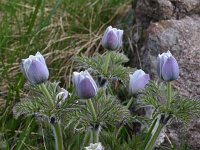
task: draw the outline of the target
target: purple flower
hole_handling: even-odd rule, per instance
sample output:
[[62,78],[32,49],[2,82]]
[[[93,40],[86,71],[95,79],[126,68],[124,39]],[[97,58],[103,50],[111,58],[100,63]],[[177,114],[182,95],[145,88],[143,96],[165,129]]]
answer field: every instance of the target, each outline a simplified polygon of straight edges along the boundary
[[73,72],[73,74],[72,81],[75,87],[77,95],[81,98],[83,99],[87,99],[91,98],[95,96],[97,92],[97,86],[95,82],[87,70],[85,71],[81,71],[80,73],[78,72]]
[[59,107],[63,101],[64,102],[67,98],[69,94],[68,91],[63,88],[61,88],[61,90],[56,96],[56,100],[59,101]]
[[178,79],[179,73],[179,69],[178,64],[176,60],[172,55],[169,50],[167,53],[163,53],[160,55],[159,53],[157,60],[157,70],[158,76],[162,79],[166,81],[170,81]]
[[38,52],[37,52],[35,56],[31,55],[26,59],[22,59],[22,62],[20,68],[21,66],[21,70],[25,77],[33,84],[39,84],[47,80],[49,76],[49,72],[47,67],[43,56]]
[[123,30],[118,29],[116,28],[112,28],[112,26],[109,26],[106,30],[103,36],[102,41],[102,45],[105,49],[112,50],[116,50],[120,48],[121,46],[122,48],[122,42]]
[[132,95],[136,94],[139,90],[141,90],[145,88],[146,84],[148,84],[150,79],[149,74],[145,74],[145,72],[144,71],[140,69],[141,70],[137,70],[131,75],[129,75],[130,79],[129,84],[129,93]]

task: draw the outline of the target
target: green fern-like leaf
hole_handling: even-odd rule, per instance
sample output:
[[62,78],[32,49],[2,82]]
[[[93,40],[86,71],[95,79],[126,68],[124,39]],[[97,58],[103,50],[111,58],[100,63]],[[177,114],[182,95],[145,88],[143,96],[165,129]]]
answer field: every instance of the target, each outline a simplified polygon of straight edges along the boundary
[[104,55],[96,54],[95,56],[91,57],[87,57],[83,55],[75,58],[75,61],[78,62],[78,65],[86,69],[91,68],[96,76],[101,76],[103,75],[108,79],[116,78],[124,83],[126,83],[129,73],[134,70],[127,67],[124,67],[123,64],[129,61],[129,60],[124,54],[116,52],[109,52],[110,54],[110,60],[107,74],[103,74],[106,61],[105,61],[108,54],[109,53],[102,54]]
[[200,117],[200,101],[198,100],[182,99],[177,99],[172,101],[171,110],[172,114],[174,115],[175,119],[179,120],[185,123],[186,124],[192,119],[197,118],[195,117]]
[[166,100],[166,88],[163,84],[159,85],[158,82],[151,81],[145,89],[141,99],[143,100],[141,101],[144,105],[148,105],[153,106],[155,110],[159,113],[162,113],[163,112],[165,108],[164,108]]
[[120,65],[125,63],[129,61],[128,57],[125,55],[121,53],[115,52],[114,51],[109,53],[111,53],[111,59],[112,63],[118,65],[116,64]]
[[13,111],[15,116],[18,117],[21,115],[29,116],[33,115],[44,116],[48,116],[48,112],[50,111],[47,103],[44,102],[43,99],[40,99],[36,97],[32,97],[30,101],[30,99],[26,99],[18,103],[14,106]]
[[[181,99],[179,95],[178,97],[176,92],[172,92],[172,101],[169,110],[168,115],[172,116],[173,119],[179,120],[184,122],[185,123],[189,122],[192,118],[199,117],[200,115],[200,101],[196,100],[190,100],[182,98]],[[164,84],[160,84],[160,85],[156,82],[150,82],[150,83],[146,88],[142,97],[142,103],[145,105],[149,105],[153,106],[155,110],[154,113],[155,114],[165,113],[165,105],[167,98],[167,88]]]
[[58,120],[67,112],[68,114],[72,113],[74,109],[78,109],[74,100],[73,102],[71,97],[67,98],[67,100],[60,105],[58,99],[57,101],[56,96],[61,90],[61,89],[56,82],[52,83],[51,82],[47,82],[46,84],[45,82],[45,86],[52,99],[54,104],[54,108],[50,107],[46,96],[43,92],[43,90],[40,85],[26,85],[26,87],[29,91],[26,98],[20,102],[16,104],[14,108],[13,107],[13,111],[16,117],[18,117],[21,115],[29,116],[32,115],[37,116],[41,116],[49,119],[49,118],[53,116],[54,118]]
[[95,70],[97,74],[102,74],[100,73],[104,70],[102,70],[102,66],[104,62],[104,60],[102,59],[100,54],[96,54],[96,55],[92,57],[88,57],[84,55],[75,57],[75,61],[78,62],[78,66],[80,66],[86,69],[89,68],[91,68]]
[[[127,134],[128,133],[123,133],[126,135],[121,134],[120,136],[122,137],[117,138],[115,132],[106,130],[107,131],[102,131],[101,133],[100,140],[104,146],[106,148],[104,149],[113,150],[137,150],[141,149],[142,146],[144,141],[144,135],[140,134],[137,134],[137,136],[132,136],[132,138],[128,137]],[[124,132],[127,132],[127,131],[124,130]]]
[[131,117],[129,111],[125,106],[121,105],[119,101],[116,98],[116,97],[109,95],[105,95],[105,93],[104,89],[99,89],[98,93],[92,100],[97,116],[97,120],[93,120],[92,114],[88,108],[86,104],[86,101],[88,100],[79,100],[79,102],[77,104],[77,108],[80,108],[70,112],[66,115],[64,120],[73,120],[73,123],[75,127],[75,130],[80,129],[85,129],[89,127],[87,126],[95,126],[96,124],[104,126],[110,125],[113,126],[120,122],[127,122],[130,118]]
[[96,108],[97,113],[99,121],[100,122],[104,123],[102,124],[107,124],[114,125],[118,122],[122,122],[125,121],[126,123],[130,116],[129,110],[125,106],[121,105],[119,101],[118,101],[116,97],[109,95],[105,95],[103,89],[101,92],[100,90],[97,96],[96,96],[94,100],[94,104]]

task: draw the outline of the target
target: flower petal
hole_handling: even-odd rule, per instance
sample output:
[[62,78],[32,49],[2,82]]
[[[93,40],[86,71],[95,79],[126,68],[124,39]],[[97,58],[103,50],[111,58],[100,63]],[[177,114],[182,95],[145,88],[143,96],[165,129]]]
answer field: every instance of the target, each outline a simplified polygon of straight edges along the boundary
[[167,59],[171,57],[173,55],[169,52],[171,51],[167,51],[166,53],[162,53],[161,55],[159,54],[157,58],[157,73],[160,78],[163,79],[162,75],[162,71],[163,65],[167,60]]
[[96,83],[90,74],[86,69],[83,73],[84,77],[88,77],[95,88],[97,91],[97,87]]
[[116,34],[112,29],[111,31],[109,31],[106,35],[105,40],[106,42],[104,44],[104,48],[111,50],[115,50],[118,46],[118,38]]
[[46,64],[45,60],[43,56],[43,55],[40,54],[40,52],[37,52],[35,56],[37,60],[44,64]]
[[28,67],[27,69],[25,65],[26,70],[26,74],[29,81],[34,84],[38,84],[43,82],[47,80],[49,75],[49,72],[45,64],[42,63],[38,61],[34,60],[33,59],[29,67],[29,69]]
[[73,72],[72,81],[76,89],[77,89],[79,84],[82,79],[84,79],[84,76],[80,74],[82,73],[77,72]]
[[145,73],[142,69],[138,69],[140,70],[136,70],[133,74],[132,77],[135,81],[139,79],[138,78],[146,74]]
[[69,93],[68,92],[68,91],[63,88],[61,88],[61,92],[59,92],[56,96],[57,103],[59,100],[58,106],[61,106],[64,101],[65,103],[65,101],[67,98]]
[[148,82],[149,82],[150,78],[148,74],[144,74],[146,73],[141,69],[140,70],[136,70],[132,75],[128,75],[130,76],[129,87],[129,92],[130,94],[134,94],[138,92],[139,90],[143,89]]
[[64,100],[68,97],[68,91],[63,88],[61,88],[61,92],[58,93],[56,97],[56,99],[61,99],[61,97],[63,101]]
[[162,78],[162,68],[164,61],[162,61],[161,57],[158,56],[157,61],[157,73],[160,78]]
[[27,79],[28,79],[27,74],[27,70],[30,66],[32,61],[29,59],[22,59],[22,63],[21,61],[20,66],[21,71],[26,78]]
[[123,34],[123,30],[119,30],[121,29],[117,30],[118,42],[119,43],[118,48],[122,47],[122,40]]
[[149,74],[146,74],[142,76],[136,81],[134,83],[131,90],[133,91],[131,91],[133,95],[134,94],[138,92],[140,90],[144,89],[146,85],[146,83],[147,85],[150,79]]
[[179,69],[178,64],[176,60],[172,55],[171,57],[167,59],[165,63],[163,64],[162,71],[162,76],[165,81],[169,81],[176,80],[178,78],[179,74]]
[[81,81],[79,84],[77,91],[79,97],[85,99],[91,98],[95,96],[96,94],[96,90],[92,83],[91,83],[90,79],[86,77],[87,78],[85,78],[82,80]]
[[49,73],[48,69],[46,65],[46,63],[43,56],[38,52],[37,52],[35,56],[31,55],[26,59],[22,59],[22,61],[20,65],[20,68],[24,76],[33,84],[39,84],[47,80],[49,75]]
[[104,48],[110,50],[114,50],[118,49],[122,46],[122,42],[123,30],[120,30],[116,28],[112,28],[112,26],[109,26],[104,33],[104,35],[103,35],[101,43]]

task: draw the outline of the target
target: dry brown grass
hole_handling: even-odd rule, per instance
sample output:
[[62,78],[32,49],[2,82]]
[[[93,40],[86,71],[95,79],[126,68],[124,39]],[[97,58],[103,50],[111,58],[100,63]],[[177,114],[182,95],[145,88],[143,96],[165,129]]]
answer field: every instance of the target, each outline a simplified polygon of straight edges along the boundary
[[[3,67],[0,72],[3,73],[7,69],[4,77],[0,77],[0,106],[5,104],[5,97],[8,97],[8,92],[14,92],[16,86],[20,88],[22,80],[19,65],[22,58],[28,57],[28,55],[33,54],[37,51],[39,51],[45,56],[50,72],[50,80],[60,80],[64,86],[69,87],[71,82],[70,81],[71,77],[70,76],[74,68],[72,59],[74,55],[78,55],[81,53],[92,56],[95,53],[102,51],[100,42],[102,34],[107,26],[115,23],[115,19],[120,20],[126,13],[125,9],[130,6],[129,2],[122,3],[120,7],[116,6],[112,8],[106,6],[109,1],[105,0],[98,9],[95,3],[89,3],[85,4],[88,10],[82,6],[80,6],[83,16],[80,16],[80,12],[77,14],[68,11],[63,7],[66,5],[61,5],[51,17],[50,17],[48,25],[38,29],[39,24],[47,18],[55,4],[52,0],[48,2],[43,9],[39,9],[35,19],[31,33],[27,33],[29,26],[26,21],[30,21],[29,17],[33,17],[33,14],[36,8],[36,4],[26,3],[21,2],[13,3],[2,0],[1,4],[6,6],[13,5],[15,12],[15,16],[10,18],[8,22],[10,28],[10,32],[8,39],[9,44],[3,47],[4,51],[3,56]],[[101,21],[101,16],[105,16],[108,15],[109,19],[105,21]],[[3,11],[0,11],[0,16],[4,18],[7,14]],[[17,95],[11,94],[12,100],[18,99]],[[84,20],[84,15],[88,15],[89,20]],[[8,60],[11,54],[13,58],[13,61]],[[97,10],[99,14],[95,14]],[[103,14],[109,12],[111,14]],[[4,19],[0,19],[3,23]]]

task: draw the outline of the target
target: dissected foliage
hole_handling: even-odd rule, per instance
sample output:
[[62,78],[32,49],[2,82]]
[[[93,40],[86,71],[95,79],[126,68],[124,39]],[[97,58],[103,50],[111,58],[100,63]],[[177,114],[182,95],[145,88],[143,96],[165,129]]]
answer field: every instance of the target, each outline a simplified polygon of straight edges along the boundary
[[176,99],[172,101],[171,108],[171,113],[174,115],[175,119],[182,121],[187,125],[191,120],[192,119],[197,118],[195,117],[200,117],[200,102],[199,100],[195,100],[187,99],[181,98],[183,99]]
[[[97,95],[91,100],[93,101],[97,116],[97,120],[93,123],[91,111],[86,106],[86,100],[76,99],[76,96],[72,93],[71,97],[66,100],[62,105],[57,107],[53,109],[49,106],[45,96],[41,91],[40,86],[32,86],[28,97],[24,100],[16,104],[13,110],[16,117],[23,115],[28,116],[33,115],[39,117],[43,117],[51,120],[51,117],[54,117],[56,119],[62,119],[65,127],[69,126],[70,124],[74,124],[74,130],[80,130],[77,128],[84,129],[89,126],[94,125],[98,123],[103,126],[110,125],[114,126],[116,123],[120,123],[127,122],[130,118],[130,114],[128,109],[119,102],[115,96],[105,95],[105,89],[100,89]],[[46,86],[54,102],[58,104],[56,100],[56,95],[58,94],[59,88],[58,83],[53,83],[47,82]]]
[[65,112],[69,109],[75,109],[75,105],[69,98],[69,101],[66,101],[61,104],[61,106],[59,105],[59,101],[56,100],[56,95],[60,92],[60,88],[58,85],[58,83],[54,83],[48,82],[44,85],[46,86],[48,91],[51,96],[52,99],[56,105],[55,104],[56,107],[52,109],[53,108],[49,107],[48,101],[47,98],[42,91],[40,85],[29,85],[26,87],[30,90],[28,96],[22,101],[16,104],[14,108],[13,107],[13,111],[16,117],[17,117],[23,114],[23,115],[27,116],[34,115],[37,117],[44,117],[48,119],[49,119],[52,117],[54,117],[56,119],[60,119],[63,113],[63,111]]
[[120,136],[121,137],[117,137],[115,132],[111,131],[102,131],[101,133],[101,137],[100,139],[105,147],[105,149],[110,150],[139,150],[141,147],[143,143],[144,139],[144,134],[136,134],[131,137],[130,137],[128,132],[125,128],[121,131]]
[[[188,122],[192,119],[200,116],[200,101],[196,100],[186,99],[179,97],[178,97],[176,93],[172,93],[172,100],[168,114],[169,115],[175,119],[181,121],[185,122],[184,123]],[[150,105],[153,106],[154,110],[154,116],[156,116],[158,114],[164,113],[165,111],[167,96],[167,89],[166,85],[162,84],[163,83],[159,84],[160,83],[156,82],[153,81],[149,83],[144,92],[142,98],[142,103],[146,105]]]
[[63,122],[68,122],[75,124],[75,130],[83,129],[85,130],[88,126],[92,126],[99,125],[104,126],[104,127],[109,125],[114,126],[118,123],[123,123],[128,122],[131,118],[129,111],[126,107],[121,104],[120,103],[115,96],[107,95],[105,95],[105,93],[104,89],[100,89],[98,92],[98,94],[92,99],[95,109],[97,116],[97,120],[93,121],[92,118],[92,114],[88,108],[89,107],[83,107],[86,105],[86,101],[88,100],[79,100],[77,107],[80,108],[75,111],[71,111],[69,114],[65,114],[64,119],[65,121]]
[[75,61],[78,62],[78,65],[86,69],[87,68],[91,68],[96,75],[98,76],[102,76],[102,74],[104,71],[104,69],[106,61],[105,61],[108,54],[109,53],[110,53],[110,62],[108,68],[108,74],[103,74],[103,76],[109,79],[114,78],[116,78],[124,83],[126,83],[130,72],[134,70],[128,67],[123,67],[124,63],[128,62],[130,60],[123,54],[118,52],[110,51],[112,52],[106,52],[104,55],[96,54],[92,57],[83,56],[85,55],[75,57]]

